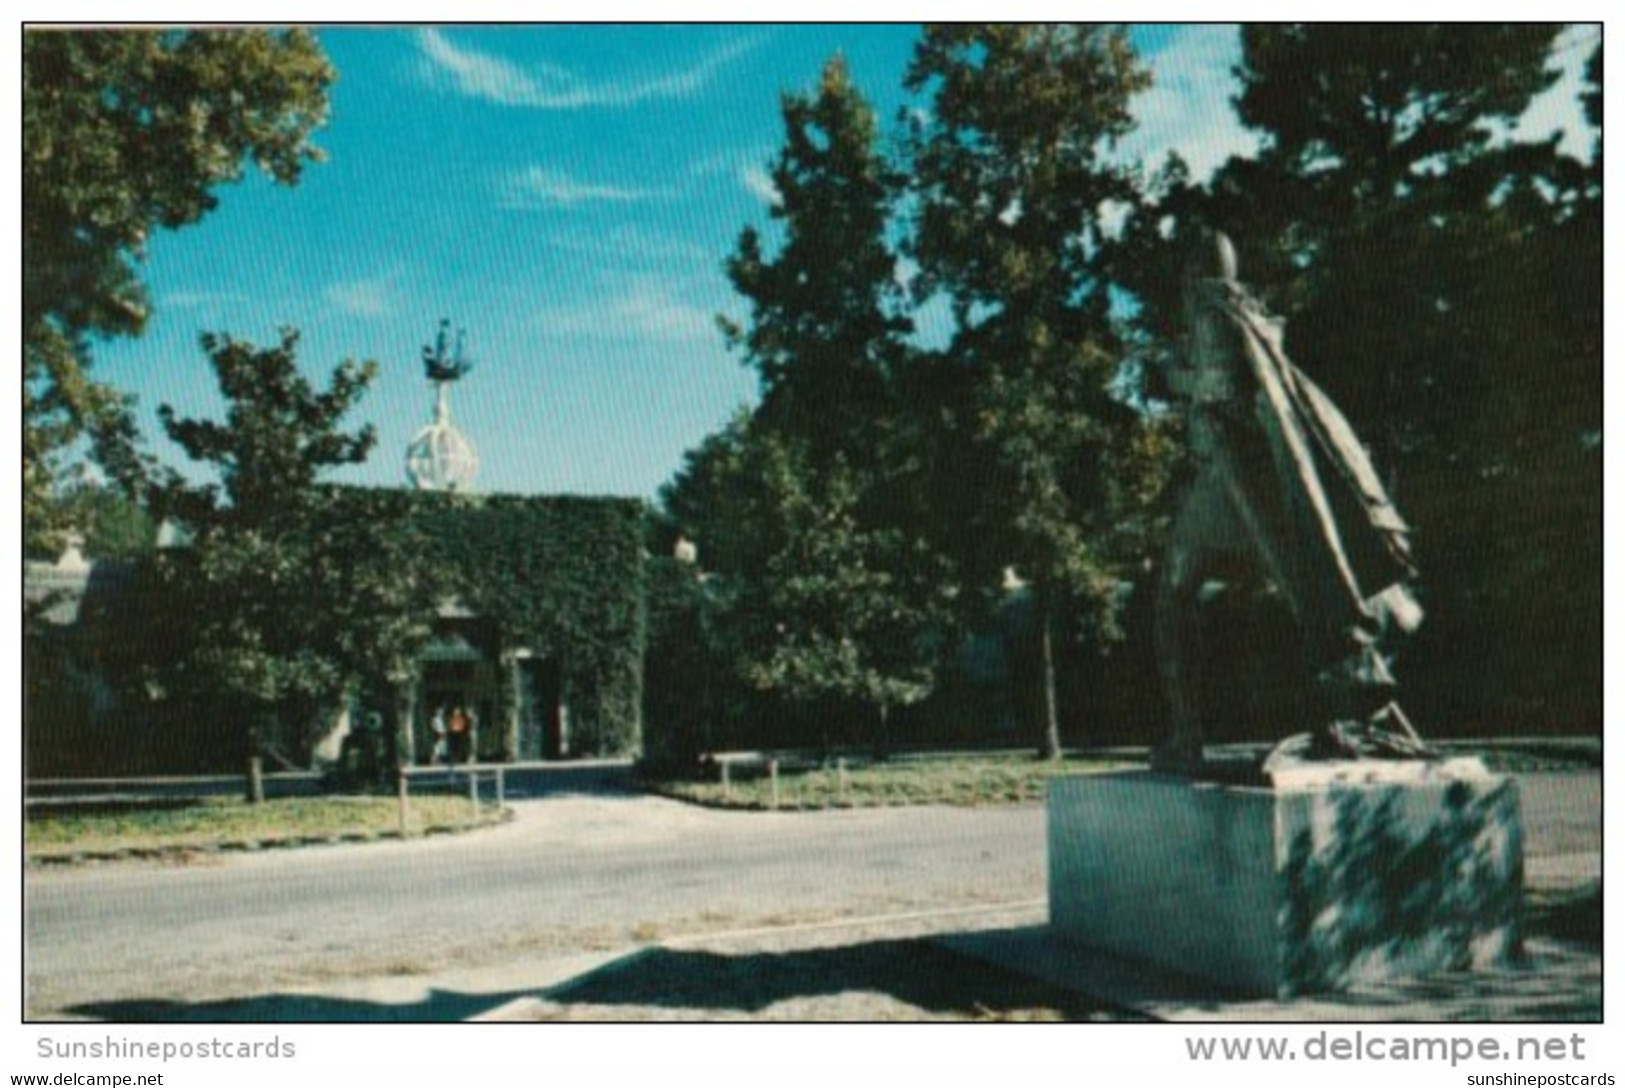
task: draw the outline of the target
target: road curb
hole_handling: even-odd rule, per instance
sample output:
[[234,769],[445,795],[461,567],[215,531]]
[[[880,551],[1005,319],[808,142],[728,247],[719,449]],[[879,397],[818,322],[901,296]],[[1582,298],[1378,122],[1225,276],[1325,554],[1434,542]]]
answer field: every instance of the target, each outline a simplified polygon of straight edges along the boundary
[[404,836],[398,831],[354,832],[326,835],[286,836],[232,840],[217,843],[74,851],[60,853],[25,855],[25,869],[57,869],[98,864],[134,861],[154,861],[186,864],[227,855],[296,850],[316,847],[365,845],[383,842],[410,842],[432,837],[462,835],[494,828],[513,822],[515,815],[511,808],[504,808],[499,815],[476,824],[455,826],[436,825]]

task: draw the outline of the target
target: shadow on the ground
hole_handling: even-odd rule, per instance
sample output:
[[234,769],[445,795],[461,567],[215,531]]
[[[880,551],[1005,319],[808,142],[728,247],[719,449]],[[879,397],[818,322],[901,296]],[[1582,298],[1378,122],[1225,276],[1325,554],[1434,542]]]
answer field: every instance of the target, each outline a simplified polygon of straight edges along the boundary
[[1557,891],[1533,891],[1526,893],[1524,913],[1525,931],[1531,935],[1549,937],[1556,940],[1572,942],[1600,949],[1602,944],[1603,912],[1601,881],[1594,881],[1582,887]]
[[[736,954],[657,947],[631,953],[594,972],[546,990],[479,993],[433,990],[415,1002],[400,1003],[289,993],[214,1001],[130,1000],[84,1004],[64,1011],[76,1017],[125,1022],[436,1022],[465,1020],[522,997],[540,997],[567,1012],[573,1006],[593,1006],[595,1017],[613,1018],[616,1009],[639,1010],[631,1019],[670,1009],[673,1019],[748,1017],[787,1001],[862,992],[886,996],[925,1015],[988,1019],[1118,1019],[1135,1016],[1064,987],[1003,969],[943,947],[928,937],[872,941],[836,947]],[[1526,908],[1525,933],[1537,951],[1524,966],[1506,971],[1452,974],[1385,988],[1381,994],[1350,993],[1333,997],[1329,1019],[1340,1019],[1336,1005],[1349,1012],[1379,1004],[1405,1013],[1404,1019],[1592,1020],[1600,1017],[1601,888],[1596,884],[1567,891],[1530,894]]]
[[650,1010],[670,1009],[674,1018],[750,1016],[782,1001],[863,992],[882,993],[927,1015],[961,1016],[968,1019],[1121,1019],[1124,1015],[1067,989],[1007,972],[939,948],[925,939],[875,941],[840,947],[775,953],[736,954],[652,948],[629,954],[590,974],[546,990],[482,993],[433,990],[417,1002],[395,1003],[302,994],[269,994],[246,998],[202,1002],[135,1000],[84,1004],[65,1011],[74,1016],[121,1022],[435,1022],[465,1020],[524,996],[544,998],[556,1006],[596,1006],[594,1018],[614,1018],[615,1007],[641,1010],[630,1018],[648,1019]]
[[1071,990],[964,957],[924,939],[893,939],[824,948],[738,954],[659,948],[619,961],[593,974],[552,989],[544,996],[557,1005],[615,1006],[696,1011],[724,1016],[756,1014],[785,1001],[863,992],[883,995],[928,1014],[979,1019],[1046,1019],[1075,1020],[1139,1018]]
[[117,1022],[288,1023],[416,1022],[448,1022],[468,1019],[507,1001],[530,994],[531,990],[511,993],[465,993],[432,989],[420,1001],[403,1003],[350,999],[321,995],[287,993],[199,1002],[141,999],[83,1004],[64,1011],[76,1017]]
[[[1590,1022],[1602,1020],[1602,914],[1600,881],[1579,888],[1527,891],[1523,913],[1524,954],[1513,963],[1495,969],[1451,971],[1371,986],[1354,986],[1342,992],[1306,996],[1295,1007],[1305,1010],[1304,1019],[1369,1020],[1375,1012],[1395,1021]],[[1213,1001],[1184,1002],[1189,1011],[1223,1016],[1225,1007]]]

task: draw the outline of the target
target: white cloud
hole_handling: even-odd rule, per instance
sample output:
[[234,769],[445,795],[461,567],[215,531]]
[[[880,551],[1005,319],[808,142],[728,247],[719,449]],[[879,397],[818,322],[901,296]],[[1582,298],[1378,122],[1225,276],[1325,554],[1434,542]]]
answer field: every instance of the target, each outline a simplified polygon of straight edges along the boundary
[[659,286],[647,285],[634,285],[633,290],[615,300],[608,309],[613,320],[623,322],[647,336],[664,341],[684,341],[706,340],[720,342],[714,314],[710,311],[672,297]]
[[608,184],[582,181],[560,171],[540,166],[534,166],[507,178],[503,186],[502,206],[510,209],[533,210],[540,208],[569,207],[594,203],[635,203],[668,195],[659,191],[630,188]]
[[770,206],[778,205],[782,198],[770,173],[763,166],[751,165],[740,170],[740,180],[747,190]]
[[324,297],[331,304],[343,312],[362,317],[382,317],[395,313],[394,292],[387,277],[372,277],[330,284],[324,291]]
[[694,161],[689,168],[689,177],[702,181],[721,176],[730,176],[737,180],[748,192],[770,206],[780,204],[781,198],[767,165],[775,155],[771,148],[755,148],[747,149],[733,148],[713,152]]
[[1242,127],[1230,102],[1238,89],[1232,69],[1241,60],[1239,30],[1235,25],[1193,25],[1174,29],[1166,45],[1146,57],[1153,74],[1153,87],[1135,99],[1132,108],[1140,126],[1121,144],[1120,153],[1127,158],[1144,158],[1149,166],[1158,165],[1174,150],[1189,164],[1194,181],[1204,181],[1231,155],[1251,155],[1259,141]]
[[727,64],[756,47],[756,39],[744,38],[727,42],[680,70],[621,82],[595,83],[584,81],[563,67],[539,62],[522,67],[502,57],[457,45],[438,28],[425,28],[416,37],[430,77],[449,82],[461,94],[507,106],[556,110],[635,105],[650,100],[684,97],[705,88]]
[[646,340],[670,343],[720,342],[713,311],[678,297],[666,281],[650,277],[634,276],[610,285],[596,298],[568,308],[549,310],[539,315],[539,324],[545,331],[568,336],[605,340]]

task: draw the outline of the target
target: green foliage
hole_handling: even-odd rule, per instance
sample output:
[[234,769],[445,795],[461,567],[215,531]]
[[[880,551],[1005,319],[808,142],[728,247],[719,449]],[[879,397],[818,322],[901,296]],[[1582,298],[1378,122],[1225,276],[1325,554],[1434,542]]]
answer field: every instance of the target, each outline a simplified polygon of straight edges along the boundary
[[405,680],[430,629],[431,610],[441,594],[434,571],[418,567],[405,505],[384,495],[346,503],[319,482],[327,470],[362,460],[376,441],[370,427],[348,434],[340,425],[376,375],[376,364],[345,363],[336,368],[325,391],[313,388],[296,363],[297,332],[288,330],[276,347],[262,349],[224,335],[202,337],[228,406],[225,422],[179,419],[167,405],[159,409],[166,431],[192,458],[216,469],[222,483],[199,484],[171,471],[154,492],[154,509],[187,527],[192,546],[159,557],[156,590],[182,607],[158,622],[171,625],[163,658],[149,667],[164,688],[184,704],[215,705],[242,717],[252,737],[264,729],[283,734],[308,724],[322,706],[334,706],[347,686],[361,679]]
[[884,715],[891,708],[917,702],[932,690],[935,626],[943,621],[943,591],[931,583],[932,557],[922,542],[910,538],[898,527],[864,519],[861,505],[863,478],[840,457],[816,470],[802,450],[767,433],[757,441],[755,470],[772,505],[772,549],[760,570],[749,572],[751,590],[730,617],[741,629],[737,643],[754,651],[743,667],[747,679],[759,688],[776,692],[793,701],[845,700],[876,708]]
[[435,609],[455,588],[445,567],[433,561],[433,539],[423,525],[411,492],[385,489],[328,488],[320,493],[306,544],[310,593],[319,599],[322,651],[333,659],[344,676],[378,688],[398,688],[416,680],[419,656],[433,629]]
[[361,687],[395,692],[398,701],[414,682],[440,607],[455,597],[494,624],[503,643],[559,660],[581,747],[609,753],[637,747],[643,638],[641,504],[633,500],[533,499],[331,487],[320,480],[327,470],[361,461],[375,444],[371,427],[346,432],[342,422],[376,376],[376,364],[341,363],[324,389],[313,387],[296,366],[297,334],[289,330],[276,347],[261,349],[225,336],[203,338],[228,405],[224,421],[182,420],[166,407],[159,411],[171,439],[219,473],[220,484],[196,483],[172,472],[155,494],[155,508],[189,528],[193,546],[159,557],[152,595],[168,604],[148,622],[163,657],[144,666],[183,711],[240,715],[251,730],[263,730],[280,718],[280,734],[300,749],[304,730],[342,704],[343,694]]
[[684,463],[660,492],[660,505],[665,517],[698,547],[700,562],[709,570],[731,572],[752,568],[762,562],[763,542],[754,530],[763,521],[762,503],[747,469],[754,413],[742,408],[721,428],[684,455]]
[[927,27],[905,79],[908,90],[931,92],[930,108],[911,133],[922,293],[945,290],[963,328],[1003,315],[1013,325],[1038,318],[1069,339],[1102,331],[1108,303],[1105,283],[1090,278],[1095,254],[1107,238],[1102,205],[1116,201],[1134,204],[1137,194],[1133,171],[1111,164],[1104,152],[1134,127],[1128,107],[1133,95],[1149,86],[1149,77],[1122,29],[1074,25],[963,24]]
[[25,530],[32,542],[45,543],[57,525],[49,498],[67,448],[87,434],[98,460],[119,482],[131,482],[141,471],[127,398],[89,377],[91,338],[139,334],[150,309],[137,273],[151,232],[195,223],[217,205],[216,187],[242,178],[246,160],[284,185],[296,183],[304,163],[320,157],[309,137],[325,120],[333,71],[310,34],[304,31],[32,30],[23,39],[24,411]]
[[837,57],[826,64],[817,95],[785,95],[782,102],[786,142],[771,170],[778,198],[770,213],[783,227],[784,241],[770,257],[756,228],[746,228],[726,268],[735,289],[753,305],[749,328],[724,325],[760,376],[763,402],[759,413],[768,425],[806,439],[819,461],[851,446],[853,438],[870,433],[890,408],[888,383],[902,361],[910,321],[899,313],[900,290],[895,274],[896,259],[884,240],[890,204],[900,180],[877,151],[878,132],[872,109],[850,84],[845,64]]
[[[1600,566],[1600,155],[1583,164],[1559,154],[1554,140],[1518,143],[1505,135],[1535,95],[1552,85],[1555,25],[1353,27],[1269,25],[1244,30],[1239,115],[1265,139],[1259,158],[1227,162],[1207,187],[1194,187],[1178,165],[1158,179],[1151,204],[1131,219],[1117,272],[1140,299],[1143,333],[1163,350],[1177,350],[1182,330],[1178,285],[1190,227],[1217,226],[1232,233],[1241,251],[1241,276],[1287,318],[1287,350],[1347,411],[1411,522],[1429,617],[1402,665],[1409,703],[1426,733],[1585,726],[1600,718],[1600,682],[1596,599]],[[1594,63],[1581,106],[1601,105]]]
[[495,624],[505,645],[527,648],[559,662],[579,749],[606,754],[636,752],[640,744],[643,652],[645,643],[643,505],[639,500],[577,497],[465,496],[428,492],[394,493],[413,508],[409,517],[425,540],[418,565],[443,571],[445,585],[471,609]]
[[[886,242],[888,215],[899,179],[881,155],[872,110],[851,85],[843,61],[828,62],[816,93],[783,97],[785,141],[771,171],[779,198],[771,213],[783,226],[783,241],[771,254],[756,229],[746,229],[726,269],[736,289],[752,305],[748,326],[724,325],[762,381],[762,405],[701,445],[664,496],[668,513],[698,545],[709,577],[699,582],[704,635],[716,656],[750,688],[799,708],[857,704],[871,709],[883,727],[892,708],[920,701],[934,684],[934,629],[944,620],[936,559],[910,524],[919,515],[913,482],[920,459],[905,421],[901,382],[909,361],[894,255]],[[709,706],[726,686],[710,684]]]
[[1233,192],[1229,175],[1214,181],[1221,202],[1246,208],[1247,236],[1281,241],[1254,275],[1264,282],[1292,283],[1291,294],[1277,299],[1289,323],[1289,352],[1326,386],[1375,447],[1379,463],[1393,476],[1401,457],[1424,446],[1457,453],[1465,442],[1463,400],[1485,388],[1481,361],[1513,331],[1496,295],[1498,278],[1522,282],[1517,256],[1521,224],[1509,222],[1505,194],[1523,178],[1538,175],[1555,156],[1555,144],[1523,144],[1496,139],[1557,76],[1546,63],[1557,25],[1337,27],[1293,25],[1248,27],[1243,34],[1242,91],[1236,103],[1243,122],[1265,136],[1265,151]]
[[717,648],[715,582],[694,565],[663,555],[653,555],[645,564],[646,645],[643,684],[644,760],[647,765],[665,768],[691,768],[702,753],[736,746],[728,726],[743,716],[739,706],[743,690],[739,676],[726,666]]
[[919,294],[944,293],[957,320],[953,340],[938,364],[946,370],[948,438],[939,515],[973,584],[992,590],[1006,565],[1031,584],[1038,612],[1043,748],[1052,757],[1060,751],[1052,647],[1061,601],[1069,597],[1084,608],[1096,638],[1114,638],[1121,580],[1142,555],[1167,450],[1147,433],[1155,423],[1119,394],[1122,343],[1114,326],[1104,252],[1115,236],[1107,221],[1112,208],[1133,209],[1141,200],[1136,173],[1106,157],[1106,151],[1133,128],[1129,102],[1150,80],[1122,29],[1071,25],[959,25],[927,28],[906,78],[908,89],[931,93],[930,107],[910,135],[916,209],[912,252],[920,264]]
[[[559,662],[577,750],[613,754],[638,750],[644,633],[642,506],[637,500],[502,496],[458,496],[405,490],[319,487],[298,530],[282,545],[303,574],[293,581],[267,577],[235,546],[218,559],[219,540],[164,554],[142,572],[113,644],[131,661],[109,662],[120,677],[157,680],[166,694],[171,719],[211,723],[274,711],[292,748],[358,685],[380,691],[400,690],[416,678],[419,656],[432,633],[439,607],[455,599],[494,623],[505,646],[526,648]],[[251,622],[265,625],[251,642],[244,631]],[[183,747],[210,743],[208,738],[191,738]]]
[[[762,377],[763,403],[696,448],[662,498],[668,518],[701,546],[711,646],[750,682],[806,702],[855,690],[878,600],[913,600],[912,631],[937,625],[943,601],[909,597],[928,585],[985,626],[1007,567],[1029,586],[1021,647],[1035,659],[1010,671],[1035,683],[1050,752],[1057,748],[1055,660],[1092,647],[1089,684],[1143,656],[1111,649],[1125,634],[1126,590],[1156,553],[1180,453],[1178,420],[1158,403],[1155,361],[1182,348],[1181,272],[1195,228],[1222,227],[1242,248],[1242,277],[1287,318],[1288,350],[1347,409],[1412,523],[1431,618],[1403,668],[1420,707],[1450,710],[1463,729],[1492,706],[1589,718],[1597,687],[1593,598],[1600,553],[1600,140],[1586,163],[1507,135],[1532,98],[1552,85],[1554,26],[1247,27],[1237,110],[1263,138],[1260,156],[1228,162],[1208,185],[1196,185],[1177,156],[1150,176],[1108,153],[1133,127],[1133,98],[1150,79],[1120,28],[961,25],[926,29],[905,80],[923,98],[892,162],[873,152],[873,121],[835,64],[814,96],[785,98],[786,143],[774,166],[780,247],[747,229],[727,267],[752,316],[725,329]],[[912,321],[938,301],[953,314],[951,342],[932,352],[910,341]],[[1528,628],[1552,647],[1550,667],[1516,668],[1523,643],[1505,633]],[[1600,43],[1589,61],[1580,103],[1595,126],[1602,106]],[[907,300],[897,298],[894,246],[913,260]],[[1274,631],[1267,615],[1235,618]],[[1235,600],[1268,601],[1254,586]]]
[[[65,529],[80,533],[84,536],[83,552],[88,558],[96,560],[119,560],[136,558],[151,552],[156,540],[157,524],[141,503],[105,485],[81,482],[64,488],[53,500],[56,519]],[[36,548],[28,558],[52,561],[57,556],[45,548]]]

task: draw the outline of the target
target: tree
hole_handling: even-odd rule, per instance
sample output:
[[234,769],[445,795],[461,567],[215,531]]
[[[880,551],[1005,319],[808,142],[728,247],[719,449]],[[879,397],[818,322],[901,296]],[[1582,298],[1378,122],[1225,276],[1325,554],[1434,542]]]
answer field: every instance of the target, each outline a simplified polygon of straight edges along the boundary
[[333,71],[311,35],[300,30],[169,31],[29,31],[23,41],[24,466],[25,530],[31,544],[47,545],[57,525],[50,498],[63,457],[83,438],[113,480],[131,484],[143,470],[128,398],[89,376],[94,339],[139,334],[150,311],[138,269],[152,231],[194,224],[217,205],[216,187],[242,178],[246,159],[280,183],[295,184],[305,162],[320,158],[309,137],[325,120]]
[[317,708],[334,706],[356,682],[384,682],[398,691],[412,681],[416,655],[429,636],[441,587],[411,526],[406,498],[324,487],[320,478],[332,468],[361,462],[376,443],[371,426],[347,433],[341,424],[376,375],[376,364],[345,362],[335,370],[325,391],[314,388],[296,366],[297,333],[288,329],[277,346],[264,349],[223,335],[202,337],[229,408],[223,421],[179,419],[167,404],[159,409],[165,431],[191,458],[215,469],[221,483],[196,483],[171,470],[154,494],[154,507],[189,530],[191,546],[163,558],[167,589],[185,607],[183,650],[155,666],[167,689],[184,691],[246,721],[251,761],[271,738],[302,727]]
[[[921,700],[934,688],[936,663],[949,618],[945,606],[952,592],[926,542],[863,509],[868,475],[839,455],[816,469],[810,462],[807,446],[764,428],[753,436],[744,467],[763,516],[749,528],[762,539],[760,564],[739,572],[720,620],[723,643],[735,649],[741,674],[750,686],[825,715],[856,706],[868,708],[875,716],[870,738],[879,750],[888,747],[891,712]],[[826,719],[819,722],[819,737],[826,748],[833,734]]]
[[1244,236],[1282,240],[1254,275],[1263,282],[1291,283],[1291,293],[1274,299],[1288,320],[1290,352],[1324,383],[1375,447],[1378,463],[1395,483],[1401,461],[1426,447],[1453,454],[1469,439],[1462,401],[1485,388],[1481,360],[1518,332],[1494,285],[1517,280],[1518,223],[1506,223],[1505,195],[1519,180],[1550,169],[1556,145],[1514,143],[1502,135],[1557,75],[1547,63],[1559,27],[1553,24],[1344,26],[1290,24],[1245,27],[1237,109],[1244,124],[1264,137],[1257,165],[1236,165],[1214,180],[1216,210],[1241,213]]
[[749,461],[753,444],[754,411],[741,407],[726,424],[684,455],[684,464],[660,490],[660,506],[671,531],[684,536],[698,547],[698,559],[708,571],[733,573],[758,568],[765,562],[767,544],[759,529],[767,520],[762,496]]
[[1036,611],[1042,694],[1041,755],[1059,757],[1060,741],[1055,689],[1055,642],[1063,608],[1069,599],[1081,605],[1097,638],[1112,638],[1125,566],[1142,555],[1149,500],[1159,488],[1160,445],[1149,420],[1114,392],[1122,353],[1101,256],[1112,237],[1111,216],[1138,203],[1136,174],[1107,157],[1111,146],[1131,130],[1130,99],[1150,82],[1122,29],[1074,25],[959,25],[927,28],[906,76],[908,89],[931,94],[930,106],[911,134],[915,219],[912,253],[920,265],[919,295],[942,291],[955,314],[954,338],[939,363],[953,454],[941,462],[952,473],[939,493],[957,554],[973,582],[991,589],[1009,566],[1030,586]]
[[454,573],[449,565],[436,561],[434,548],[408,492],[399,490],[323,488],[311,520],[316,530],[308,541],[306,605],[319,619],[318,648],[334,663],[347,688],[386,693],[394,700],[396,761],[405,762],[410,754],[412,713],[422,652],[433,634],[438,607],[454,594]]
[[751,310],[745,325],[724,322],[729,339],[761,377],[762,405],[698,449],[665,497],[668,511],[698,543],[703,562],[725,588],[712,586],[713,633],[750,686],[806,708],[870,707],[878,719],[882,747],[892,710],[930,692],[946,574],[909,522],[918,516],[918,458],[913,453],[900,389],[911,357],[904,339],[911,330],[886,233],[899,179],[880,153],[874,112],[852,85],[842,59],[828,62],[815,93],[783,96],[785,140],[771,170],[778,196],[771,213],[782,229],[782,242],[772,247],[754,227],[744,230],[726,271]]
[[[156,544],[157,526],[140,501],[104,485],[88,481],[78,481],[62,488],[56,502],[64,527],[83,535],[83,554],[93,559],[128,560],[150,554]],[[51,553],[42,550],[34,553],[33,558],[55,559]]]
[[885,242],[890,205],[900,180],[877,150],[878,131],[872,109],[851,84],[844,61],[838,56],[825,65],[817,95],[785,95],[781,103],[786,141],[771,169],[777,198],[770,213],[783,227],[783,241],[776,254],[767,256],[760,231],[746,227],[726,268],[733,286],[752,306],[748,329],[725,322],[730,341],[759,375],[763,401],[758,414],[766,426],[808,442],[819,462],[875,434],[878,422],[890,413],[894,379],[906,356],[904,340],[913,326],[899,311],[901,292],[896,276],[896,257]]
[[[1241,273],[1286,319],[1287,350],[1348,411],[1413,526],[1430,616],[1404,666],[1429,724],[1459,721],[1481,729],[1512,706],[1521,719],[1600,716],[1600,708],[1573,710],[1596,697],[1596,626],[1591,622],[1600,558],[1600,220],[1600,154],[1583,164],[1559,154],[1553,140],[1520,143],[1509,134],[1533,96],[1552,84],[1554,25],[1364,27],[1272,25],[1244,29],[1238,113],[1263,139],[1257,159],[1231,159],[1205,187],[1174,172],[1131,221],[1119,273],[1143,304],[1138,316],[1146,336],[1170,347],[1182,336],[1178,276],[1191,227],[1215,226],[1233,234],[1242,252]],[[1594,127],[1599,122],[1600,68],[1593,56],[1581,101]]]

